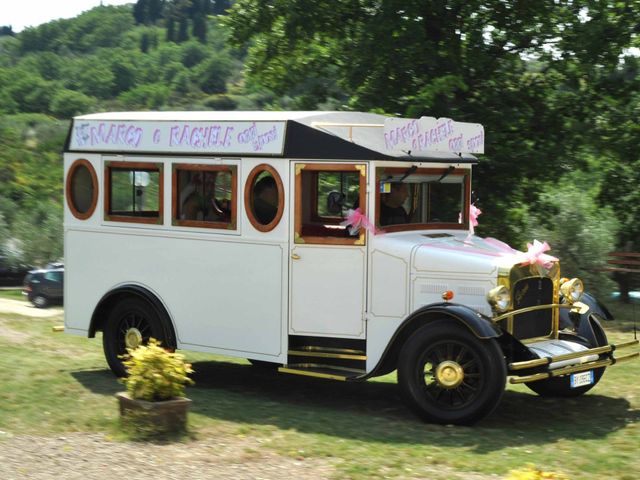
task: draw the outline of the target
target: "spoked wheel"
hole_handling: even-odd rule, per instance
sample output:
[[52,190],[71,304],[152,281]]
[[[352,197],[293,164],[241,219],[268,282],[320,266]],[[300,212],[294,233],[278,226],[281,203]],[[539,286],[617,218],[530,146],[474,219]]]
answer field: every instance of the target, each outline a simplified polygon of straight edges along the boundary
[[503,394],[506,380],[506,367],[503,355],[495,340],[479,340],[465,327],[447,319],[426,325],[415,332],[402,349],[398,366],[398,379],[403,396],[409,407],[425,421],[444,424],[470,424],[489,414],[498,404]]
[[141,345],[147,344],[151,337],[161,341],[164,346],[165,340],[163,330],[157,313],[147,302],[136,298],[129,298],[119,302],[109,315],[103,333],[103,347],[106,359],[110,367],[116,376],[122,377],[128,374],[122,362],[122,357],[127,355],[127,349],[134,349]]

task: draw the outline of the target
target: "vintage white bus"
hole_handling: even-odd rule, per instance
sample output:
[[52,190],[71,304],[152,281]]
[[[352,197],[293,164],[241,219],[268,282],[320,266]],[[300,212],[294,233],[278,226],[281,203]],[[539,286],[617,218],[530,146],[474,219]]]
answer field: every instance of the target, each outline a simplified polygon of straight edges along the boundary
[[611,317],[605,308],[586,293],[578,279],[560,279],[559,262],[537,244],[521,253],[496,240],[479,238],[470,232],[475,221],[471,197],[472,166],[485,146],[483,126],[427,117],[411,120],[351,112],[149,112],[96,114],[74,117],[65,149],[65,332],[92,337],[101,331],[106,359],[116,376],[126,375],[120,356],[154,336],[167,347],[227,355],[279,366],[279,372],[343,380],[362,380],[397,370],[399,387],[410,408],[429,422],[468,424],[492,412],[502,396],[506,381],[525,383],[542,395],[579,396],[595,385],[608,365],[638,356],[637,352],[615,358],[612,351],[638,344],[633,340],[617,346],[609,345],[599,320]]

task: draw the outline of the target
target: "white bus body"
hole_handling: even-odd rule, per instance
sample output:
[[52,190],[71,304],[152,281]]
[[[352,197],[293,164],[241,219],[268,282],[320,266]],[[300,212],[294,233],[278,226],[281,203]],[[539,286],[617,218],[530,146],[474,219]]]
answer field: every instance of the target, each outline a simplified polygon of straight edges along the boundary
[[[415,335],[436,339],[451,333],[454,346],[473,341],[491,351],[486,360],[479,349],[475,359],[482,373],[496,378],[486,395],[435,407],[411,396],[411,382],[400,380],[411,407],[426,420],[467,424],[487,414],[498,402],[507,375],[521,375],[527,383],[552,377],[529,378],[532,371],[514,364],[542,357],[525,344],[558,341],[564,310],[557,308],[561,285],[556,261],[551,268],[522,267],[493,244],[469,234],[470,179],[474,153],[483,151],[484,133],[481,126],[434,119],[404,121],[373,114],[329,112],[152,112],[90,114],[74,118],[64,155],[66,201],[64,218],[65,252],[65,332],[92,337],[101,330],[110,367],[119,375],[125,373],[116,355],[156,335],[167,347],[220,354],[280,365],[282,372],[345,380],[363,379],[391,371],[412,360],[410,349],[422,351]],[[550,309],[539,325],[519,330],[512,317],[493,322],[503,312],[492,307],[486,297],[498,287],[514,288],[518,281],[536,277]],[[427,361],[436,386],[450,396],[471,383],[478,372],[464,370],[459,359],[437,366]],[[575,348],[585,352],[570,364],[605,361],[585,351],[606,342],[594,334],[593,343]],[[407,183],[402,206],[388,207],[385,198],[400,184]],[[382,222],[384,208],[407,213],[407,224]],[[349,233],[346,218],[356,210],[366,218],[358,230]],[[261,210],[262,180],[265,188],[275,188],[275,202]],[[579,370],[595,371],[594,385],[604,368]],[[581,322],[592,325],[589,313]]]

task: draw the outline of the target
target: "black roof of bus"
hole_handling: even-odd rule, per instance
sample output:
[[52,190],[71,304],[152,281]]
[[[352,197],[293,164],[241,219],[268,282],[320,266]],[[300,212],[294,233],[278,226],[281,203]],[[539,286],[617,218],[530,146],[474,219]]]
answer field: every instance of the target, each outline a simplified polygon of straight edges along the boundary
[[[328,160],[380,160],[419,161],[439,163],[477,163],[477,158],[473,154],[429,151],[413,152],[397,152],[388,150],[385,146],[382,130],[386,116],[372,113],[356,112],[300,111],[204,111],[200,112],[116,112],[85,115],[73,118],[65,146],[65,152],[85,152],[81,149],[70,149],[70,142],[74,123],[86,120],[95,120],[116,122],[147,121],[210,121],[223,122],[260,121],[285,122],[286,126],[284,145],[282,153],[279,157],[301,159]],[[224,153],[213,151],[193,152],[193,155],[225,155]],[[265,155],[257,153],[240,155],[244,157]],[[150,153],[137,151],[132,153]]]

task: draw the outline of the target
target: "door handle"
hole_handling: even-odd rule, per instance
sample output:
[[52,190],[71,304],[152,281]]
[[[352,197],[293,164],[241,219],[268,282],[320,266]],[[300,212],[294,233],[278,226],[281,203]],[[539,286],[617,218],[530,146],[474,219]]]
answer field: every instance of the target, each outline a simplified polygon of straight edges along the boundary
[[292,253],[291,256],[292,259],[295,260],[299,260],[301,258],[298,254],[294,253]]

